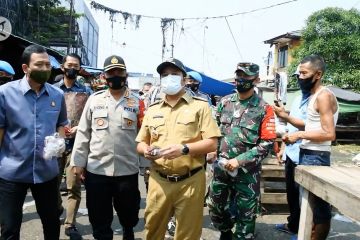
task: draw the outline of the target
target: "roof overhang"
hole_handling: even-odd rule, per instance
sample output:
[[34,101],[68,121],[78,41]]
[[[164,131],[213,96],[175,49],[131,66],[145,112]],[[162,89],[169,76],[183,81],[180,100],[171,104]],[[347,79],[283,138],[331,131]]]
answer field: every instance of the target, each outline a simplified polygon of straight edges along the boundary
[[284,43],[286,43],[292,40],[300,40],[301,38],[301,31],[292,31],[294,32],[289,32],[278,36],[268,40],[264,41],[265,44],[270,44],[270,47],[275,44]]

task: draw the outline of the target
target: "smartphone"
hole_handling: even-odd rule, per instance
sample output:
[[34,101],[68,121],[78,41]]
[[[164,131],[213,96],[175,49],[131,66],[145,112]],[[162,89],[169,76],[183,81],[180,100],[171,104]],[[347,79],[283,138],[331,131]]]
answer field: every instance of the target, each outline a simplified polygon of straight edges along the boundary
[[275,99],[274,102],[274,104],[278,107],[280,107],[279,100]]

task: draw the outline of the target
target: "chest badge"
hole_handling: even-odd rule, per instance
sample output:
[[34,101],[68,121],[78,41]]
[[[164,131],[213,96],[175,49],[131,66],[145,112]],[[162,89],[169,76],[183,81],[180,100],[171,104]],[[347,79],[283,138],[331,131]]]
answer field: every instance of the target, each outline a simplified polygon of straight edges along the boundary
[[55,101],[51,101],[51,105],[50,103],[51,107],[55,107],[56,105]]
[[159,136],[159,134],[156,129],[152,129],[151,132],[151,138],[155,140],[158,140]]
[[97,123],[98,126],[103,126],[105,122],[104,121],[103,119],[97,119],[96,123]]
[[130,127],[133,125],[133,121],[129,119],[127,121],[127,126]]

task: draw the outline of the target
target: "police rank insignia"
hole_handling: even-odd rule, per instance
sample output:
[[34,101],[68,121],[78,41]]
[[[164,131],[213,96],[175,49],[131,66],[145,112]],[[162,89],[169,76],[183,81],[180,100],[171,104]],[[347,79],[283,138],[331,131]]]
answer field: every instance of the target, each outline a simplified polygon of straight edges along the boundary
[[136,102],[134,99],[128,99],[127,101],[127,105],[130,107],[134,106]]
[[100,118],[99,120],[98,118],[96,122],[98,126],[103,126],[105,122],[104,121],[104,120]]
[[112,65],[113,64],[117,64],[118,63],[118,59],[115,57],[114,56],[111,60]]

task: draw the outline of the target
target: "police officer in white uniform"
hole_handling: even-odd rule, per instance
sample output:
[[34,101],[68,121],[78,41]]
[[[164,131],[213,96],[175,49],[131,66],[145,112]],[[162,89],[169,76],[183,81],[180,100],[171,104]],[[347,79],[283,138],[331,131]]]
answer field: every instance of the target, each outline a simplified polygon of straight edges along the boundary
[[137,95],[131,92],[126,86],[127,74],[125,63],[121,57],[113,55],[107,58],[104,63],[104,72],[109,89],[98,92],[90,96],[85,107],[79,124],[72,155],[71,164],[74,174],[80,179],[84,180],[86,191],[86,199],[90,222],[92,226],[94,238],[104,240],[113,239],[113,231],[111,227],[113,216],[113,206],[117,213],[120,223],[123,227],[123,239],[128,240],[134,239],[133,227],[138,223],[138,216],[140,205],[140,193],[138,187],[139,158],[137,153],[135,140],[143,115],[144,105]]

